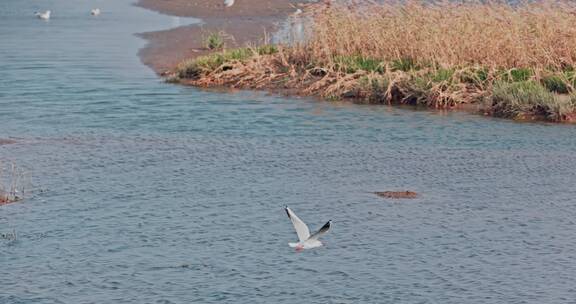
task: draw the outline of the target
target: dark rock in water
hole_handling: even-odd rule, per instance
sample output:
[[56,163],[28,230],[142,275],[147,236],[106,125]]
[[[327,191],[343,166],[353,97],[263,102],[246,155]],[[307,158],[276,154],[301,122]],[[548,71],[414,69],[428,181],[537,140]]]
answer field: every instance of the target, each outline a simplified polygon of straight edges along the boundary
[[413,199],[418,197],[418,193],[411,191],[385,191],[383,192],[373,192],[377,195],[384,198],[405,199]]

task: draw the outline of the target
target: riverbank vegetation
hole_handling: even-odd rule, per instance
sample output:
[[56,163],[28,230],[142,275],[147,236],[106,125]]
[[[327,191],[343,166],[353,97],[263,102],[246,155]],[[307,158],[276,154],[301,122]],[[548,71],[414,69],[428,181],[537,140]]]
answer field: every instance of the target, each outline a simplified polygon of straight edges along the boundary
[[[373,4],[358,6],[317,6],[291,22],[297,30],[305,29],[304,39],[285,44],[226,50],[186,61],[180,64],[170,80],[199,86],[227,86],[240,88],[277,90],[295,94],[318,96],[328,99],[352,99],[358,102],[381,104],[407,104],[437,108],[457,108],[466,105],[479,105],[485,114],[524,120],[576,121],[576,3],[561,0],[557,1],[537,1],[511,5],[501,2],[441,2],[432,4],[420,0],[391,4]],[[311,22],[304,26],[297,22]]]

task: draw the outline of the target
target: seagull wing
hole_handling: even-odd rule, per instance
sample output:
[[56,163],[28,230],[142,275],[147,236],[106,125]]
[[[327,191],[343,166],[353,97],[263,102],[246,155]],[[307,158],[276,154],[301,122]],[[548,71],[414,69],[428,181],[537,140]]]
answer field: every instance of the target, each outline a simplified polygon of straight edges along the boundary
[[331,222],[333,222],[330,220],[316,232],[309,237],[309,239],[317,240],[329,230],[331,226]]
[[292,223],[297,233],[300,242],[303,242],[309,238],[310,236],[309,228],[307,226],[301,219],[297,217],[291,209],[287,207],[285,207],[286,212]]

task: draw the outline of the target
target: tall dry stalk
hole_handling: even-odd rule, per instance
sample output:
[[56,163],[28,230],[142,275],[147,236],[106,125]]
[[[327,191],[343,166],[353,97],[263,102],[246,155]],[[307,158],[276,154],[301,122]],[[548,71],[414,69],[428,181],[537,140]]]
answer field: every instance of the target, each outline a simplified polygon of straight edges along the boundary
[[26,176],[25,171],[17,166],[14,162],[6,161],[0,161],[0,205],[9,203],[17,201],[23,199],[26,191]]

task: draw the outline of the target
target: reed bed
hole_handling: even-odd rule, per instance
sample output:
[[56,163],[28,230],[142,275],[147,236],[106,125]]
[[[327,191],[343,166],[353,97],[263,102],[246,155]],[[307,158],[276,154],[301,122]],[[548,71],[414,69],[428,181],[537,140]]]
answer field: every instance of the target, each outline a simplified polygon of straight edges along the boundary
[[475,1],[455,2],[404,1],[395,3],[336,6],[316,6],[308,9],[307,13],[292,22],[300,39],[284,45],[268,46],[257,48],[246,48],[218,53],[188,61],[179,66],[173,80],[200,86],[228,86],[259,89],[286,90],[292,93],[320,96],[329,99],[351,98],[356,101],[392,104],[398,103],[420,105],[438,108],[453,108],[465,104],[481,104],[484,113],[519,119],[542,119],[554,121],[574,121],[576,108],[576,4],[570,0],[525,2],[512,5],[501,1],[479,2]]
[[409,2],[376,5],[328,8],[317,14],[307,49],[314,58],[331,61],[338,56],[358,56],[386,61],[408,59],[421,66],[436,64],[444,68],[476,65],[488,68],[529,68],[561,71],[575,66],[576,58],[576,4],[572,1],[543,1],[525,2],[514,6],[507,3],[494,1],[486,2],[438,2],[431,4],[426,1],[407,1]]

